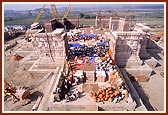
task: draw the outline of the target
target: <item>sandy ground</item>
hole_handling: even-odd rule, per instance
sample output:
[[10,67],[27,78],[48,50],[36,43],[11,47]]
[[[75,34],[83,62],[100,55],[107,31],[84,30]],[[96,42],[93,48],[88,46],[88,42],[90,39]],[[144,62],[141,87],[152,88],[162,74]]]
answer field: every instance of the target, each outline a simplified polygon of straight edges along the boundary
[[[166,87],[164,87],[165,83],[165,78],[163,78],[167,76],[162,76],[162,71],[164,74],[164,59],[163,55],[158,56],[162,59],[158,61],[159,65],[158,63],[157,67],[153,68],[154,72],[152,76],[150,76],[150,80],[147,82],[142,82],[138,83],[140,84],[144,91],[148,96],[148,100],[151,105],[152,105],[154,110],[159,111],[164,111],[164,106],[165,108],[164,103],[165,105],[164,94],[166,93],[165,90]],[[155,56],[157,54],[154,54],[154,58]]]

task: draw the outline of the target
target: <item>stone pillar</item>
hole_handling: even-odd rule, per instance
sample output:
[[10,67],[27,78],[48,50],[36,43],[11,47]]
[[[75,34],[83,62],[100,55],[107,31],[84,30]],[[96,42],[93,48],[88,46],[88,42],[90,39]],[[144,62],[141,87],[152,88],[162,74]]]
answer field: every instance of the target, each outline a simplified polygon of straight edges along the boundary
[[64,42],[65,46],[64,47],[66,55],[67,57],[68,55],[68,47],[69,49],[68,44],[68,38],[66,33],[63,37]]
[[110,17],[109,22],[109,30],[113,29],[112,28],[112,17]]
[[96,29],[98,25],[97,26],[98,16],[96,16],[95,23],[95,25]]
[[139,54],[141,59],[149,59],[151,57],[147,52],[146,48],[147,42],[147,37],[145,36],[144,35],[142,40],[141,38],[140,44],[141,42],[141,46],[140,53]]
[[110,37],[109,46],[112,52],[112,59],[115,59],[115,53],[116,41],[114,36],[110,35]]
[[77,16],[77,23],[76,27],[79,28],[79,16]]
[[124,18],[120,18],[119,20],[118,31],[122,31],[121,32],[124,30],[125,20]]
[[86,83],[95,83],[95,75],[94,71],[85,71],[86,73]]
[[127,44],[130,48],[130,52],[127,53],[130,54],[131,54],[127,61],[127,66],[134,66],[137,65],[135,66],[140,65],[142,64],[142,59],[141,61],[139,55],[141,47],[140,41],[142,38],[142,36],[140,35],[134,35],[136,36],[132,35],[134,36],[129,36],[127,40]]

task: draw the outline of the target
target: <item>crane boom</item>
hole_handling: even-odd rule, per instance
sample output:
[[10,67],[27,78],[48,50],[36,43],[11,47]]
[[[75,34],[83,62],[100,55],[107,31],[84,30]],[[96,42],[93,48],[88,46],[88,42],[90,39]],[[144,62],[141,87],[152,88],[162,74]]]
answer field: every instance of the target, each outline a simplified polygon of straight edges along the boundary
[[[59,15],[56,7],[55,4],[50,4],[51,8],[52,19],[56,18],[56,16],[59,20],[60,18],[60,16]],[[46,5],[47,4],[44,4],[41,9],[34,21],[34,23],[37,23],[40,17],[41,16]],[[69,4],[63,16],[63,19],[66,18],[70,10],[71,6],[71,4]]]
[[51,8],[52,19],[57,18],[55,17],[60,18],[57,10],[55,5],[54,4],[50,4]]
[[70,10],[71,6],[71,4],[69,4],[67,9],[66,10],[64,14],[63,19],[66,18]]
[[46,5],[47,4],[44,4],[37,16],[35,20],[34,21],[34,22],[38,22],[39,19]]
[[58,19],[61,17],[59,15],[57,9],[55,5],[53,5],[54,10]]
[[51,12],[52,18],[53,20],[56,16],[55,15],[54,7],[53,9],[53,4],[50,4],[51,8]]

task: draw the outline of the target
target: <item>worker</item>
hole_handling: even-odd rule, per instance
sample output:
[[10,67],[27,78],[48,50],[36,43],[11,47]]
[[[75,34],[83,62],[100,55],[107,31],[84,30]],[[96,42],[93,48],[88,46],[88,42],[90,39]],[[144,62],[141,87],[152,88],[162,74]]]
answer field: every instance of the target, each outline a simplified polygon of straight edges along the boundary
[[62,92],[61,88],[56,88],[56,93],[61,94]]
[[69,97],[70,100],[72,100],[76,99],[76,96],[73,94],[72,93]]
[[11,94],[12,96],[12,100],[13,104],[17,102],[19,100],[15,95]]
[[54,96],[54,98],[53,102],[57,101],[58,102],[62,101],[60,100],[60,96],[57,92],[53,92]]
[[80,91],[79,93],[78,89],[75,89],[75,96],[77,100],[80,96]]
[[69,102],[70,100],[69,96],[67,95],[69,94],[65,94],[65,102]]
[[72,81],[70,79],[68,82],[68,87],[72,87]]
[[77,86],[80,82],[79,77],[74,77],[75,83]]
[[116,103],[120,100],[118,100],[118,96],[117,96],[115,97],[114,98],[112,102],[114,103]]

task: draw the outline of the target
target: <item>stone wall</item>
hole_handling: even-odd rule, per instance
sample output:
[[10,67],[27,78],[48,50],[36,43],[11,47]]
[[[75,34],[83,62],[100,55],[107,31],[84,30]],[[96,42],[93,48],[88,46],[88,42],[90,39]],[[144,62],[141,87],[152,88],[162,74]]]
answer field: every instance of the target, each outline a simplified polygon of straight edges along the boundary
[[124,32],[125,20],[127,19],[123,18],[120,18],[119,20],[118,27],[118,31],[122,32],[123,30]]
[[98,106],[94,105],[62,105],[64,104],[60,105],[61,104],[58,105],[57,103],[57,105],[49,107],[49,111],[98,111]]
[[32,42],[34,49],[39,50],[41,54],[42,55],[46,55],[51,57],[53,61],[56,61],[56,59],[65,59],[65,43],[63,39],[60,34],[48,33],[37,33],[39,34],[34,34],[32,37]]
[[95,25],[97,28],[101,28],[99,27],[107,29],[109,28],[109,18],[105,18],[99,17],[97,15]]
[[127,18],[114,17],[110,17],[109,22],[109,30],[123,32],[124,31],[128,31],[130,27],[132,20],[126,19]]
[[[78,28],[79,26],[79,17],[77,16],[75,17],[67,17],[68,20]],[[58,19],[59,22],[63,24],[63,20],[62,19]]]
[[141,33],[135,32],[113,32],[113,36],[115,37],[115,51],[113,55],[115,55],[115,60],[118,66],[130,66],[136,64],[141,65],[141,61],[139,57],[139,53],[141,48],[140,40],[143,39],[143,35]]
[[86,79],[86,83],[95,83],[95,75],[94,71],[85,71],[86,73],[87,78]]
[[144,59],[149,58],[149,56],[146,50],[146,45],[147,40],[145,35],[147,34],[133,31],[128,31],[130,32],[112,32],[113,38],[113,42],[110,43],[114,45],[115,45],[113,50],[113,55],[117,65],[120,67],[125,67],[128,73],[134,76],[144,76],[149,77],[151,74],[152,70],[149,66],[144,63]]

